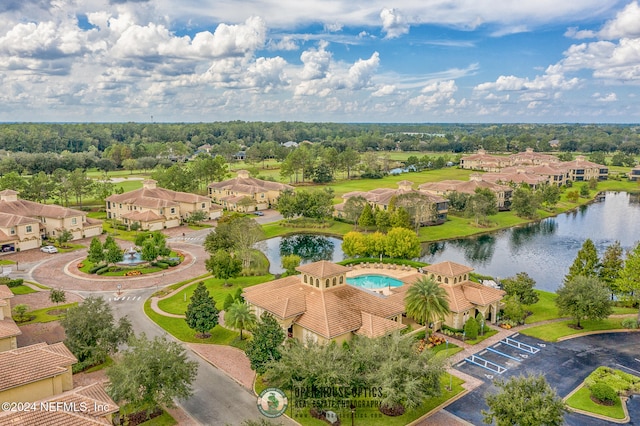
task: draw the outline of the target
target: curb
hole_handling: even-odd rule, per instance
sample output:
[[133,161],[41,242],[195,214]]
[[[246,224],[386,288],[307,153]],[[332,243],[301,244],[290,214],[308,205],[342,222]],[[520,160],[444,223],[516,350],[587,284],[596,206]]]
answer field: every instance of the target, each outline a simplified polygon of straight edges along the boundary
[[[567,406],[567,409],[572,412],[578,413],[590,417],[595,418],[609,422],[613,423],[622,424],[628,423],[630,421],[630,417],[628,411],[626,402],[628,401],[628,397],[620,397],[621,403],[625,417],[622,419],[617,419],[583,410]],[[570,397],[581,389],[586,385],[583,381],[580,385],[573,390],[566,396],[561,401],[566,402]]]

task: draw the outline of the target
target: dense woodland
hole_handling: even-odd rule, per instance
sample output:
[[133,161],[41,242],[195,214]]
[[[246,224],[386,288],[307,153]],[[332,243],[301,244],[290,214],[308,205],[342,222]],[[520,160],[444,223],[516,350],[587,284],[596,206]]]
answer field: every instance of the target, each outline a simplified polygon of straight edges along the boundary
[[432,151],[461,153],[475,151],[480,145],[489,151],[518,152],[529,146],[540,151],[552,150],[549,141],[558,140],[560,151],[607,152],[620,151],[636,154],[640,153],[640,125],[553,124],[359,124],[280,122],[236,122],[155,124],[151,123],[116,123],[48,124],[20,123],[0,125],[0,150],[31,153],[62,152],[78,153],[85,152],[104,152],[114,145],[123,145],[130,149],[132,158],[150,157],[170,148],[178,155],[204,144],[218,145],[220,151],[249,147],[259,143],[272,142],[279,144],[289,141],[301,141],[319,142],[341,151],[349,147],[357,151],[378,150]]
[[[239,155],[258,176],[258,168],[264,168],[267,160],[277,160],[280,180],[292,183],[327,183],[339,178],[381,178],[400,163],[391,159],[390,151],[412,151],[403,166],[418,171],[429,168],[440,168],[456,164],[461,156],[482,147],[492,152],[518,152],[530,147],[537,151],[556,151],[561,159],[570,161],[575,151],[586,152],[591,160],[600,164],[630,167],[636,164],[635,156],[640,155],[640,126],[622,125],[528,125],[432,124],[344,124],[287,122],[269,123],[228,122],[223,123],[169,124],[137,123],[45,124],[0,124],[0,189],[17,189],[23,198],[42,201],[54,195],[61,204],[75,203],[82,205],[83,198],[102,200],[114,190],[106,178],[96,181],[87,177],[86,171],[96,168],[104,172],[120,169],[145,171],[158,181],[160,186],[173,190],[204,193],[209,182],[222,180],[229,175],[228,163],[236,161]],[[283,146],[288,141],[300,143],[297,148]],[[197,149],[206,143],[210,146],[207,152]]]

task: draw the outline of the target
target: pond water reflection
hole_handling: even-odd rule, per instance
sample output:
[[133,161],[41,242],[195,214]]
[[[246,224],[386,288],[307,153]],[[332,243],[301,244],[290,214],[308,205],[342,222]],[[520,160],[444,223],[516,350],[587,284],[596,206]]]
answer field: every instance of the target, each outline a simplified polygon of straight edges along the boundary
[[583,243],[587,238],[592,238],[601,256],[607,246],[618,239],[625,250],[633,247],[640,238],[640,205],[637,197],[626,193],[607,193],[604,200],[541,222],[477,237],[424,244],[422,260],[429,263],[434,263],[447,260],[470,265],[479,273],[502,278],[524,271],[536,280],[539,289],[555,292]]
[[341,248],[342,240],[334,237],[310,234],[299,234],[289,236],[272,238],[259,243],[257,246],[266,256],[270,263],[270,273],[275,274],[285,272],[281,265],[281,257],[290,254],[296,254],[302,258],[302,263],[308,263],[323,260],[328,260],[333,262],[337,262],[344,259],[344,254]]
[[[607,246],[618,240],[625,250],[632,248],[640,238],[640,197],[632,194],[607,192],[604,200],[562,215],[535,223],[472,238],[436,242],[423,245],[421,261],[435,263],[447,260],[472,266],[478,273],[503,278],[514,275],[519,272],[527,272],[536,282],[539,289],[555,292],[586,238],[592,238],[601,256]],[[340,261],[344,259],[340,239],[321,235],[299,234],[286,237],[273,238],[260,243],[259,247],[267,256],[271,264],[270,273],[282,273],[281,256],[294,253],[302,257],[304,263],[320,260]]]

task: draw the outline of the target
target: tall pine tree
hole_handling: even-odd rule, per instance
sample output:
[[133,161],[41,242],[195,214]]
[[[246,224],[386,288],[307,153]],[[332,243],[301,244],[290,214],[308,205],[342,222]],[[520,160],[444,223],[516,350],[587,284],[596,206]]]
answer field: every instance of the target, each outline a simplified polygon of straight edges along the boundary
[[615,241],[612,245],[608,246],[603,255],[601,263],[601,267],[599,273],[600,278],[610,291],[612,300],[613,300],[615,294],[621,293],[618,280],[621,272],[624,266],[623,251],[619,241]]
[[209,293],[203,282],[199,282],[191,298],[186,311],[186,321],[189,327],[197,332],[202,337],[207,337],[210,330],[214,328],[218,323],[218,318],[219,312],[215,305],[215,302]]
[[569,273],[565,276],[564,280],[565,284],[567,283],[577,276],[594,277],[598,277],[600,268],[600,264],[595,245],[591,239],[587,239],[583,244],[582,248],[578,252],[575,260],[569,269]]

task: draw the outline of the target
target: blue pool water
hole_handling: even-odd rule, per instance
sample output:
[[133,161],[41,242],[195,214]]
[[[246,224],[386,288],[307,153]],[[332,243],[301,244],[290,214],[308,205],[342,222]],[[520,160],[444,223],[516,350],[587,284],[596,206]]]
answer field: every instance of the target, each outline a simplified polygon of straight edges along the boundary
[[388,287],[399,287],[403,285],[402,281],[387,276],[377,275],[363,275],[355,277],[346,279],[347,283],[359,287],[369,289],[380,289]]

